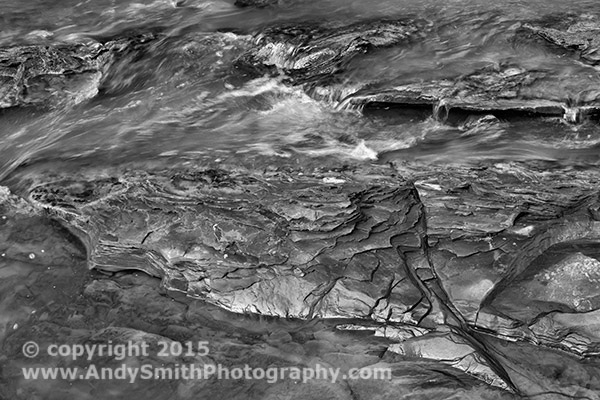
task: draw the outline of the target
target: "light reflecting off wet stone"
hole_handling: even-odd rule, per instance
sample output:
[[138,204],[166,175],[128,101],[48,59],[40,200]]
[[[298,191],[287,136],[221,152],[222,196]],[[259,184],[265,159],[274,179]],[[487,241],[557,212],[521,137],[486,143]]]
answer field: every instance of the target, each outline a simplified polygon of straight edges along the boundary
[[[600,271],[600,117],[600,9],[592,0],[560,1],[416,1],[184,0],[17,2],[0,0],[0,355],[0,399],[353,399],[600,399]],[[339,372],[341,379],[217,379],[26,379],[22,367],[123,368],[169,368],[193,363],[227,368],[296,369],[324,368]],[[107,353],[89,359],[48,354],[49,345],[58,344],[146,344],[151,352],[120,357]],[[160,348],[185,349],[200,344],[206,352],[159,354]],[[350,372],[368,375],[382,369],[388,373],[384,379],[350,379]],[[31,358],[23,345],[33,340],[41,352]]]

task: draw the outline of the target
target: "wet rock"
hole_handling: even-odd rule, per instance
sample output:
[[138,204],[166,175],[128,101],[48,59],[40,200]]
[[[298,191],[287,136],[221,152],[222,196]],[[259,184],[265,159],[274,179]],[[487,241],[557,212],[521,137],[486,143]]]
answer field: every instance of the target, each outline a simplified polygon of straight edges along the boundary
[[109,54],[105,52],[101,44],[88,44],[53,46],[26,46],[0,49],[0,107],[4,108],[25,105],[54,105],[63,101],[77,103],[96,95],[102,75],[102,71],[109,58]]
[[[296,378],[274,383],[212,380],[154,382],[149,385],[104,384],[112,397],[195,398],[212,395],[243,399],[284,397],[353,399],[394,398],[511,398],[518,395],[545,398],[597,398],[600,380],[595,358],[599,353],[598,245],[600,241],[598,171],[579,170],[548,162],[499,163],[489,162],[465,166],[410,163],[391,151],[376,165],[337,166],[329,170],[320,166],[312,169],[296,161],[278,168],[245,156],[216,166],[190,160],[167,167],[123,165],[113,169],[75,169],[61,173],[32,163],[17,170],[8,181],[22,199],[0,186],[1,366],[0,398],[39,398],[50,392],[58,397],[101,398],[99,391],[87,382],[53,382],[41,388],[17,375],[27,361],[20,354],[23,338],[37,338],[47,345],[59,338],[78,343],[148,341],[154,345],[211,339],[210,356],[192,361],[266,367],[323,365],[367,371],[390,366],[393,376],[380,382],[357,380],[301,383]],[[502,133],[502,118],[555,115],[571,122],[597,110],[596,92],[576,84],[566,87],[547,71],[501,65],[451,79],[389,87],[384,82],[343,93],[342,108],[423,106],[448,121],[456,111],[467,116],[455,134],[474,137],[491,127]],[[343,27],[318,24],[269,28],[256,38],[259,43],[238,60],[238,66],[254,73],[282,73],[290,84],[310,89],[324,87],[356,57],[374,49],[410,42],[423,31],[417,22],[384,21]],[[100,81],[125,68],[135,69],[146,40],[106,40],[95,44],[12,48],[17,70],[7,75],[6,107],[81,101],[71,93],[93,91]],[[213,50],[235,43],[238,38],[203,34],[172,52],[186,61],[183,71],[193,70],[195,57],[202,57],[217,71],[243,48],[224,55]],[[537,32],[592,56],[576,42],[591,25],[580,24],[558,39],[556,32]],[[132,364],[170,365],[190,360],[176,356],[127,359]],[[70,268],[54,273],[57,264],[82,267],[83,253],[93,272]],[[39,75],[54,89],[32,96]],[[71,362],[45,358],[38,365],[63,366]],[[61,256],[51,259],[38,250],[50,245]],[[40,59],[58,67],[44,72]],[[81,75],[83,84],[68,80]]]
[[569,179],[562,171],[554,173],[541,170],[534,172],[500,164],[483,170],[453,169],[452,176],[440,172],[440,176],[416,181],[415,185],[425,208],[430,259],[437,277],[442,283],[452,305],[470,322],[475,322],[482,303],[489,296],[511,285],[514,279],[526,270],[536,258],[553,245],[567,241],[589,238],[594,241],[600,235],[599,226],[589,216],[586,202],[596,203],[594,191],[585,180],[580,181],[572,174]]
[[[392,243],[398,238],[412,233],[419,218],[419,204],[410,185],[381,176],[369,180],[357,179],[348,174],[334,183],[323,179],[323,175],[291,174],[284,178],[278,173],[237,172],[199,169],[172,173],[167,171],[97,179],[92,176],[64,180],[34,188],[30,197],[41,207],[47,207],[87,244],[91,267],[108,271],[135,269],[163,278],[164,288],[210,301],[233,311],[285,317],[355,317],[416,322],[429,310],[427,301],[408,276],[405,262]],[[411,240],[402,245],[406,251],[421,252],[420,241]]]
[[518,385],[522,394],[537,395],[541,397],[554,398],[585,397],[591,399],[599,399],[600,379],[600,371],[595,361],[587,362],[582,362],[578,358],[561,351],[551,349],[525,342],[508,342],[500,340],[491,336],[485,335],[480,338],[485,342],[488,351],[496,354],[499,361],[505,366],[505,370],[509,373],[512,381]]
[[550,347],[559,348],[584,357],[596,357],[600,352],[600,335],[598,334],[600,325],[600,311],[597,310],[585,313],[552,312],[542,317],[529,327],[534,335],[538,342]]
[[431,375],[421,369],[420,362],[409,369],[393,367],[392,373],[399,378],[388,385],[382,386],[379,381],[371,380],[354,380],[348,381],[354,395],[359,399],[382,400],[399,397],[407,400],[434,399],[446,399],[458,396],[458,398],[467,400],[494,399],[516,399],[520,397],[499,389],[493,391],[487,384],[466,374],[458,375],[454,368],[438,363],[437,374]]
[[[230,398],[249,399],[278,398],[282,396],[301,399],[320,399],[325,392],[328,398],[351,399],[389,398],[390,393],[415,393],[422,398],[434,398],[442,393],[447,397],[458,391],[469,399],[483,394],[487,398],[508,398],[502,390],[490,387],[459,371],[430,360],[407,360],[388,352],[386,356],[380,356],[389,343],[383,338],[374,339],[336,331],[333,324],[318,320],[308,323],[302,321],[267,319],[232,314],[203,302],[187,298],[185,302],[175,301],[159,289],[160,280],[141,273],[116,273],[110,277],[96,274],[66,290],[72,299],[64,302],[52,297],[47,299],[47,308],[54,302],[55,313],[29,313],[30,309],[23,310],[19,327],[0,337],[1,356],[0,393],[10,398],[40,398],[50,391],[63,399],[70,397],[104,399],[144,395],[159,399],[181,398],[192,399],[209,395],[217,397],[227,394]],[[360,369],[365,374],[378,369],[389,369],[391,373],[384,379],[314,379],[305,381],[285,376],[272,381],[265,379],[178,379],[174,376],[154,379],[105,379],[101,386],[91,385],[89,380],[27,380],[22,378],[21,367],[77,367],[84,371],[95,368],[143,367],[161,373],[160,369],[192,364],[199,368],[206,364],[219,364],[227,368],[243,368],[246,364],[254,368],[302,368],[306,367],[339,368],[341,374],[347,374],[350,368]],[[97,345],[113,344],[129,346],[129,342],[140,345],[147,342],[147,352],[127,351],[122,356],[94,354],[91,358],[51,357],[44,353],[48,345],[59,343]],[[178,342],[184,349],[200,341],[208,341],[209,355],[178,355],[171,352],[158,354],[165,345],[177,347]],[[43,351],[37,359],[26,359],[21,352],[21,347],[27,340],[36,340]],[[7,299],[24,306],[36,303],[36,299],[13,295],[14,287],[6,287],[7,297],[0,297],[0,306],[5,307]],[[30,278],[48,283],[48,272],[44,267],[27,271]],[[4,318],[13,317],[3,313]]]
[[583,61],[589,64],[596,65],[600,62],[600,19],[593,15],[586,15],[578,16],[569,15],[558,18],[550,18],[536,22],[528,23],[523,25],[523,29],[537,35],[550,43],[562,48],[573,52]]
[[[0,186],[0,261],[23,262],[36,265],[42,265],[53,264],[67,267],[80,262],[85,253],[78,239],[69,234],[67,230],[50,218],[40,209],[31,205],[12,193],[5,187]],[[54,238],[49,234],[55,233]]]
[[242,7],[249,7],[251,6],[260,8],[276,4],[280,1],[278,0],[236,0],[234,4],[235,6]]
[[348,324],[338,325],[336,328],[343,331],[367,331],[372,332],[375,336],[388,338],[397,341],[401,341],[420,336],[425,334],[430,330],[412,325],[401,325],[397,324],[393,325],[370,325],[363,323],[359,325],[355,324]]
[[462,370],[483,380],[489,384],[507,389],[506,383],[494,373],[492,369],[488,366],[483,358],[477,354],[475,350],[462,338],[452,333],[433,333],[417,338],[409,339],[398,344],[392,345],[387,350],[409,357],[426,358],[439,360],[456,368]]
[[[600,110],[597,95],[585,96],[590,91],[587,84],[566,89],[559,79],[543,71],[527,70],[519,67],[506,65],[499,68],[490,67],[462,76],[455,80],[444,80],[410,84],[389,88],[360,90],[348,96],[339,104],[338,108],[397,107],[431,106],[435,116],[442,120],[461,118],[460,114],[479,113],[490,113],[501,118],[515,118],[531,116],[550,116],[559,117],[571,122],[576,122],[586,115],[595,113]],[[572,98],[582,99],[576,104],[572,104]]]
[[[600,304],[598,296],[600,289],[600,262],[594,258],[588,257],[581,253],[576,253],[567,256],[561,260],[546,267],[536,273],[532,271],[508,288],[494,299],[494,306],[509,315],[525,320],[532,319],[540,314],[551,311],[560,310],[564,312],[586,312],[599,309]],[[528,310],[530,313],[529,318],[525,317]],[[512,304],[518,298],[518,305]],[[515,314],[512,310],[518,310]]]
[[136,37],[116,39],[101,43],[88,41],[80,43],[48,45],[32,45],[0,48],[0,108],[27,106],[50,108],[65,104],[76,104],[95,96],[112,63],[121,55],[154,38],[151,34]]
[[[386,352],[438,360],[512,392],[534,394],[536,389],[530,382],[536,378],[518,379],[505,369],[514,364],[505,362],[503,351],[489,351],[480,330],[502,340],[566,349],[573,354],[594,354],[597,345],[592,330],[596,323],[577,318],[573,311],[588,311],[595,303],[593,282],[584,275],[594,276],[591,248],[549,269],[583,290],[570,296],[557,284],[531,286],[530,295],[510,295],[516,307],[520,305],[564,302],[564,312],[531,321],[521,320],[498,302],[503,293],[516,290],[536,268],[536,260],[544,253],[564,243],[594,243],[600,240],[600,227],[590,210],[598,206],[597,173],[523,164],[489,164],[484,167],[416,167],[391,160],[393,169],[386,165],[362,165],[335,170],[283,168],[250,169],[221,161],[219,169],[186,165],[168,169],[81,171],[74,174],[26,174],[16,190],[29,198],[35,209],[45,209],[86,244],[90,268],[120,274],[136,269],[162,279],[153,289],[177,298],[193,297],[241,314],[302,318],[348,318],[353,321],[338,328],[343,333],[399,342]],[[125,309],[109,312],[117,303],[138,307],[150,297],[131,287],[132,296],[122,297],[123,284],[102,281],[89,284],[83,292],[113,318],[129,314]],[[151,313],[161,317],[152,324],[148,319],[133,328],[159,334],[152,326],[167,326],[163,333],[183,338],[192,334],[185,325],[180,304],[168,310],[162,306]],[[296,347],[294,334],[269,337],[271,345]],[[305,354],[313,354],[324,343],[312,337]],[[575,304],[585,298],[590,301],[591,307]],[[495,123],[491,117],[473,123]]]
[[366,53],[374,49],[404,44],[416,39],[430,27],[426,21],[405,19],[407,20],[381,20],[370,22],[364,22],[343,26],[311,24],[301,25],[296,24],[276,26],[264,30],[255,36],[256,46],[237,60],[236,67],[259,75],[282,72],[293,85],[319,81],[320,83],[331,79],[333,74],[343,71],[351,60],[358,55]]

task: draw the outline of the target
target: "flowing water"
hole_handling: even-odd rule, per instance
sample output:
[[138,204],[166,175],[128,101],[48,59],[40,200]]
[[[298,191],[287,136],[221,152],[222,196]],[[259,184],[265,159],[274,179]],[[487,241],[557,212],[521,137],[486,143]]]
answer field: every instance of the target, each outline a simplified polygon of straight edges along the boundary
[[[441,119],[427,107],[411,109],[343,107],[336,95],[315,96],[275,75],[253,76],[232,67],[232,62],[257,40],[253,37],[266,27],[283,23],[316,22],[333,25],[375,20],[412,18],[426,20],[434,29],[410,45],[381,48],[351,60],[335,87],[350,90],[366,84],[378,87],[453,78],[481,68],[511,65],[552,73],[560,84],[547,88],[550,98],[558,91],[572,92],[600,83],[598,68],[571,60],[562,52],[514,36],[522,23],[546,15],[600,13],[598,1],[518,0],[370,0],[282,0],[274,6],[237,8],[231,0],[32,0],[24,2],[0,0],[0,46],[101,41],[131,32],[155,32],[160,35],[140,55],[116,62],[93,98],[71,106],[53,109],[9,108],[0,110],[0,180],[12,188],[20,188],[20,179],[29,172],[48,170],[57,172],[110,167],[169,166],[184,162],[233,160],[253,168],[294,164],[335,168],[343,165],[396,163],[471,165],[494,162],[539,161],[585,169],[597,168],[600,143],[600,125],[592,118],[573,124],[556,117],[500,119],[499,123],[471,126]],[[84,316],[95,319],[98,329],[133,317],[144,330],[162,334],[172,325],[186,325],[169,319],[169,313],[188,312],[186,338],[210,337],[217,349],[236,345],[231,357],[249,357],[245,347],[264,340],[272,345],[263,356],[312,358],[320,354],[339,354],[328,358],[331,365],[342,365],[355,353],[364,352],[366,360],[383,348],[376,338],[358,346],[350,336],[329,332],[334,324],[263,320],[231,315],[208,306],[189,318],[190,300],[177,299],[150,312],[140,303],[133,304],[131,313],[156,314],[157,318],[113,315],[106,305],[81,297],[82,288],[93,279],[110,286],[100,274],[91,276],[85,267],[85,253],[62,228],[32,219],[17,227],[0,222],[7,234],[1,252],[0,336],[10,359],[22,341],[10,332],[30,323],[30,314],[45,315],[40,321],[59,320],[81,329]],[[167,388],[159,384],[131,386],[117,384],[110,387],[111,393],[87,383],[39,383],[37,388],[18,389],[21,381],[9,370],[10,380],[0,386],[0,398],[17,395],[21,398],[170,398],[191,396],[183,385]],[[122,287],[135,286],[156,289],[158,283],[125,273],[116,277]],[[140,290],[125,301],[135,302],[135,296],[152,296]],[[217,396],[221,389],[212,387],[207,393]],[[241,392],[231,398],[245,398]]]
[[566,10],[563,2],[531,1],[448,1],[425,1],[327,2],[290,1],[273,8],[239,8],[226,1],[156,1],[150,2],[109,1],[97,2],[29,2],[25,5],[3,0],[0,45],[52,43],[115,36],[126,30],[160,30],[167,35],[151,45],[144,57],[120,66],[101,88],[99,96],[74,108],[36,115],[29,111],[4,110],[0,121],[1,143],[0,175],[5,177],[20,164],[44,160],[56,161],[56,168],[68,165],[156,160],[162,157],[198,157],[223,153],[250,157],[256,152],[276,157],[316,157],[333,155],[340,162],[347,159],[374,161],[382,153],[404,148],[397,156],[430,161],[455,162],[483,159],[505,160],[535,158],[574,161],[592,159],[600,139],[597,124],[569,125],[550,120],[484,129],[470,136],[421,114],[402,116],[385,113],[363,116],[348,110],[337,111],[335,104],[311,99],[302,90],[284,85],[276,78],[243,79],[229,65],[243,46],[244,36],[258,32],[261,27],[284,21],[333,21],[347,23],[366,19],[414,16],[432,21],[437,31],[411,46],[382,49],[353,62],[342,83],[349,86],[376,81],[391,85],[413,81],[445,78],[486,66],[515,62],[527,67],[554,71],[564,82],[565,89],[600,79],[595,68],[573,63],[547,50],[511,39],[520,23],[541,14],[589,12],[597,7],[594,2],[577,1]]

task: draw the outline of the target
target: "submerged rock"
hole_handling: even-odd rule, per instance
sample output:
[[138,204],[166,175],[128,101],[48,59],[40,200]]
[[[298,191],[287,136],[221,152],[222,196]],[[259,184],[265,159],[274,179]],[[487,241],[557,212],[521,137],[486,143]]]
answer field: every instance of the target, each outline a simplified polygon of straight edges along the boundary
[[562,48],[576,53],[578,58],[587,63],[594,65],[600,64],[600,19],[592,15],[584,15],[582,16],[562,16],[558,18],[549,18],[549,21],[544,21],[529,23],[523,25],[523,29],[533,33],[553,44]]
[[110,56],[101,44],[95,43],[90,45],[84,44],[51,47],[47,46],[28,46],[0,49],[0,107],[4,108],[17,106],[30,105],[42,106],[55,105],[63,101],[77,103],[96,95],[104,67],[109,62]]
[[[444,121],[460,114],[466,114],[463,119],[474,113],[490,113],[502,118],[557,117],[572,123],[579,122],[588,116],[600,114],[600,85],[590,84],[589,77],[567,81],[565,76],[556,76],[546,69],[532,69],[513,64],[502,64],[477,70],[455,78],[402,84],[379,81],[353,82],[345,73],[353,59],[362,54],[378,49],[401,45],[408,45],[425,36],[433,27],[429,22],[415,19],[363,22],[342,26],[312,24],[291,24],[268,27],[255,35],[255,45],[235,61],[236,68],[252,76],[281,75],[287,84],[300,85],[312,97],[337,104],[338,109],[382,109],[430,107],[434,116]],[[573,44],[579,38],[590,46],[585,53],[588,58],[596,51],[592,49],[594,40],[584,34],[595,35],[599,24],[589,21],[575,24],[569,28]],[[541,35],[544,31],[525,24],[523,29],[530,29]]]
[[104,43],[92,42],[50,45],[34,45],[0,48],[0,108],[27,106],[50,108],[63,104],[77,104],[96,95],[103,79],[114,60],[125,53],[154,38],[150,33],[135,37],[111,40]]
[[344,70],[349,62],[358,55],[366,53],[374,49],[408,43],[418,38],[431,27],[425,20],[380,20],[369,22],[362,22],[344,26],[312,24],[297,24],[283,25],[267,28],[255,36],[256,46],[237,60],[236,67],[260,75],[270,72],[283,72],[291,84],[300,84],[331,79],[332,75]]

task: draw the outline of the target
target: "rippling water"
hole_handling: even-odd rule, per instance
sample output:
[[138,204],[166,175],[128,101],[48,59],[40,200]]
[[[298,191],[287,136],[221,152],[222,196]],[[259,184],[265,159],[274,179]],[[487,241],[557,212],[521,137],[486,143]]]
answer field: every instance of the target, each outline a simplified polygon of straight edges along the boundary
[[[200,157],[218,154],[237,154],[243,157],[257,153],[283,158],[334,156],[338,159],[389,160],[397,157],[447,162],[534,158],[590,162],[600,138],[596,123],[571,126],[551,119],[478,129],[470,135],[425,116],[374,112],[365,118],[350,110],[339,111],[331,102],[314,100],[298,88],[286,86],[277,78],[243,79],[228,67],[248,39],[263,26],[282,21],[330,20],[346,23],[373,18],[419,17],[432,22],[436,30],[414,45],[379,50],[352,62],[342,84],[350,87],[374,81],[390,84],[450,77],[488,65],[517,62],[528,67],[551,70],[564,79],[565,88],[599,80],[598,72],[590,66],[578,65],[545,50],[510,40],[520,22],[547,13],[564,11],[564,2],[530,1],[446,1],[311,2],[307,1],[283,1],[275,8],[237,8],[229,1],[158,0],[141,2],[117,1],[10,2],[2,1],[0,44],[50,43],[93,40],[120,34],[125,30],[160,30],[167,35],[151,45],[143,58],[122,63],[102,87],[99,96],[72,109],[39,114],[26,110],[4,110],[0,119],[0,176],[6,176],[19,164],[43,159],[59,163],[97,163],[154,160],[158,157]],[[598,7],[593,1],[569,3],[569,12],[588,12]]]
[[[456,77],[489,66],[512,65],[551,73],[559,84],[542,89],[552,98],[557,93],[576,93],[600,81],[599,69],[572,60],[548,48],[515,39],[515,33],[522,23],[542,15],[600,13],[600,5],[595,1],[423,0],[345,1],[282,0],[273,8],[236,7],[231,0],[92,0],[34,0],[23,2],[0,0],[0,47],[31,44],[48,44],[103,41],[126,34],[153,32],[161,34],[139,55],[116,61],[94,97],[77,105],[49,110],[10,108],[0,110],[0,183],[9,181],[18,168],[63,171],[110,166],[151,165],[168,166],[182,162],[233,160],[258,168],[292,163],[335,167],[353,163],[472,164],[511,161],[541,161],[582,168],[597,168],[600,145],[600,125],[594,119],[572,124],[558,118],[499,118],[493,123],[473,123],[437,118],[427,106],[410,109],[346,107],[339,101],[345,91],[367,84],[375,88]],[[319,96],[287,83],[282,76],[253,76],[231,67],[233,61],[252,45],[261,29],[275,24],[314,21],[342,24],[379,19],[413,18],[425,20],[435,29],[410,45],[379,49],[354,59],[330,91]],[[71,297],[88,277],[80,271],[86,256],[71,243],[54,243],[52,238],[65,233],[52,226],[37,227],[40,242],[22,232],[20,253],[58,247],[64,270],[43,270],[15,261],[0,268],[4,289],[18,300],[3,299],[1,323],[25,320],[19,316],[39,307],[60,310],[73,303],[82,314],[90,304]],[[194,327],[209,335],[228,329],[248,341],[256,335],[269,335],[275,324],[268,321],[237,321],[215,308],[208,308]],[[321,334],[333,324],[320,322],[308,327],[284,321],[276,325],[300,334]],[[343,343],[348,354],[353,341],[335,333],[319,346]],[[64,294],[57,297],[39,288],[49,281]],[[381,350],[376,340],[355,351],[376,352]],[[147,389],[149,397],[163,389],[156,387]],[[285,354],[287,344],[274,339]],[[307,345],[296,352],[311,355]],[[60,388],[73,397],[77,390]],[[119,388],[121,397],[129,393],[126,387]],[[95,398],[92,391],[81,398]],[[38,226],[34,219],[27,228]]]

